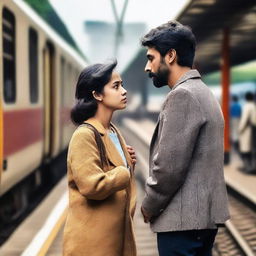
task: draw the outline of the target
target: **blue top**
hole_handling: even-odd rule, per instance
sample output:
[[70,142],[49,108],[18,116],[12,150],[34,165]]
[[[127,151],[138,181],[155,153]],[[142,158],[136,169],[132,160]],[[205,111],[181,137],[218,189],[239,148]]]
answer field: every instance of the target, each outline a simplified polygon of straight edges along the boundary
[[127,162],[123,151],[118,137],[116,133],[112,132],[109,132],[108,134],[110,138],[116,147],[122,158],[124,163],[125,163],[125,166],[127,166]]
[[230,112],[231,116],[231,117],[238,118],[241,116],[241,107],[239,103],[233,103],[231,106]]

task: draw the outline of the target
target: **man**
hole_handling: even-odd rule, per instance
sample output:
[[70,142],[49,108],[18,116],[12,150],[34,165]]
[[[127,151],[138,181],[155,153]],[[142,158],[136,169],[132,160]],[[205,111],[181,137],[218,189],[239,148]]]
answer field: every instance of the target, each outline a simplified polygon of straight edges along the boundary
[[245,103],[243,107],[242,114],[239,125],[238,129],[239,135],[239,148],[240,152],[243,162],[243,166],[240,170],[246,173],[254,173],[255,163],[254,141],[253,138],[255,138],[254,132],[254,128],[256,125],[256,106],[254,100],[254,96],[252,92],[247,92],[245,95]]
[[223,224],[229,217],[226,188],[223,175],[223,159],[224,155],[223,144],[224,119],[219,104],[210,90],[202,81],[199,72],[191,69],[195,52],[195,37],[190,29],[175,21],[171,21],[152,30],[142,38],[142,45],[147,47],[147,56],[148,60],[145,70],[153,80],[153,84],[158,88],[167,85],[172,89],[167,96],[160,112],[159,119],[152,138],[150,149],[149,177],[146,183],[146,195],[142,204],[142,211],[145,222],[150,222],[152,230],[157,233],[159,256],[186,255],[206,256],[211,255],[211,251],[216,234],[218,226]]

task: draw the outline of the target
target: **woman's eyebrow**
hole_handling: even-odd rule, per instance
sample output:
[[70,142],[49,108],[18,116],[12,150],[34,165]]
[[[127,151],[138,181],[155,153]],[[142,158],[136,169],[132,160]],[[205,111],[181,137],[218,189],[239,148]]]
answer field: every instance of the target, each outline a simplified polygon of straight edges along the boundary
[[117,80],[112,83],[114,84],[118,84],[124,82],[121,80]]

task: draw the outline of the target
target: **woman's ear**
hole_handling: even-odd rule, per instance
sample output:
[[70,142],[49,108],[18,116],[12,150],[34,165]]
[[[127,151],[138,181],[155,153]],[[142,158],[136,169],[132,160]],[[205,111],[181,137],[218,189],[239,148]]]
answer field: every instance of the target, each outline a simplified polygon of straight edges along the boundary
[[94,90],[93,92],[92,90],[92,94],[94,98],[98,101],[102,101],[102,97]]
[[167,63],[171,64],[176,60],[177,54],[175,49],[170,49],[172,50],[169,50],[166,56],[167,56]]

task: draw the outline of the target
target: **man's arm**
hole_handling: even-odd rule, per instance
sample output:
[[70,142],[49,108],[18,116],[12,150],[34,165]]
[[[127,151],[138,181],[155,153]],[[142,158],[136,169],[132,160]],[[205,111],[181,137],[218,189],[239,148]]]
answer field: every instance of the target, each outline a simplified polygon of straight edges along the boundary
[[163,110],[162,122],[163,122],[162,128],[160,136],[158,152],[157,151],[153,157],[152,167],[152,175],[147,179],[146,186],[146,195],[141,206],[149,216],[158,216],[166,207],[175,194],[184,183],[198,134],[201,127],[204,124],[205,120],[201,111],[199,103],[190,93],[184,89],[176,89],[169,97]]

